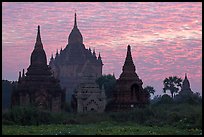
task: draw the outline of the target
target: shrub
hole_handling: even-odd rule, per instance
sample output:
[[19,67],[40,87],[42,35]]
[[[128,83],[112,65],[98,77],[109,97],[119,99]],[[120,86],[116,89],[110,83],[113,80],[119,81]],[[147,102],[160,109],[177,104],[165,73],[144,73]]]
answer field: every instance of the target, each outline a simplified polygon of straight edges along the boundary
[[19,125],[34,125],[43,124],[47,124],[51,123],[52,119],[52,116],[50,112],[42,111],[41,111],[36,108],[32,106],[15,106],[10,110],[2,115],[3,123],[4,124],[8,124],[10,122]]

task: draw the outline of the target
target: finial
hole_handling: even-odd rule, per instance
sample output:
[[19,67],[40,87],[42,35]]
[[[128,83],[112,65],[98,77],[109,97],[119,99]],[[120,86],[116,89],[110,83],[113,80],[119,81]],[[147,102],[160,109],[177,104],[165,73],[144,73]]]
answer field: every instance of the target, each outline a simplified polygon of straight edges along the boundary
[[185,73],[185,77],[187,80],[187,73]]
[[74,25],[74,29],[76,27],[77,29],[77,25],[76,16],[76,9],[75,12],[75,16]]
[[96,55],[95,51],[95,47],[93,50],[93,55]]
[[41,42],[40,30],[40,26],[38,24],[38,26],[37,39],[36,40],[37,42]]
[[131,48],[129,44],[128,46],[128,50],[130,53]]
[[24,68],[23,71],[22,77],[26,76],[25,75],[24,72]]
[[22,80],[21,79],[21,71],[19,71],[19,76],[18,81]]
[[60,53],[61,55],[62,52],[62,48],[61,46]]
[[42,48],[42,43],[40,33],[40,26],[38,25],[37,37],[36,38],[35,48]]
[[58,55],[58,50],[57,48],[56,55]]
[[98,58],[101,58],[100,53],[99,51],[99,55]]
[[91,53],[91,48],[89,46],[89,50]]
[[51,60],[55,58],[53,58],[53,54],[52,52],[51,59]]

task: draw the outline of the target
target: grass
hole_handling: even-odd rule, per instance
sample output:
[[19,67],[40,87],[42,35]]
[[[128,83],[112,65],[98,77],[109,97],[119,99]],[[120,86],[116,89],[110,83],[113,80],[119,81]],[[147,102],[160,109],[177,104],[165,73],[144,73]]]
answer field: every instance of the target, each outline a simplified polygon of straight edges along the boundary
[[29,126],[9,125],[2,125],[2,134],[5,135],[202,135],[202,130],[196,128],[188,129],[181,129],[174,127],[166,125],[161,127],[155,126],[145,126],[132,123],[134,122],[121,123],[115,122],[106,121],[102,122],[89,124],[69,124],[65,125],[61,124],[41,125],[37,126]]
[[158,104],[150,105],[144,108],[136,108],[132,111],[126,112],[117,112],[95,113],[76,114],[67,112],[59,113],[42,112],[30,107],[16,108],[2,114],[2,131],[3,135],[57,135],[94,135],[202,135],[202,104],[192,105],[194,104],[186,104]]

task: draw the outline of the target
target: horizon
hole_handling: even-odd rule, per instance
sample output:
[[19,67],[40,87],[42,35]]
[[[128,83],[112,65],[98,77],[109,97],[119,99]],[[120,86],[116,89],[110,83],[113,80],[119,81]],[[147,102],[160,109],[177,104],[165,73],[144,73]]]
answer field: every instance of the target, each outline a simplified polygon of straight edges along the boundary
[[2,2],[2,79],[13,81],[18,80],[18,72],[28,68],[30,63],[30,57],[34,48],[37,32],[37,26],[40,25],[41,29],[41,37],[44,49],[47,56],[47,64],[49,64],[51,53],[55,56],[56,50],[64,49],[68,42],[68,37],[74,25],[74,14],[76,8],[77,18],[77,25],[83,37],[83,42],[86,48],[95,49],[97,57],[100,52],[104,66],[103,67],[103,74],[114,74],[117,80],[122,72],[127,50],[127,45],[131,45],[131,51],[133,60],[138,76],[143,82],[143,88],[146,86],[153,86],[156,90],[155,95],[159,95],[162,93],[163,81],[166,77],[173,76],[177,76],[183,79],[186,72],[193,92],[198,92],[202,95],[202,64],[202,2],[188,2],[184,3],[180,2],[173,3],[169,2],[164,3],[160,2],[137,3],[133,2],[122,3],[88,2],[79,3],[71,2],[50,2],[46,3],[40,2],[10,2],[12,3]]

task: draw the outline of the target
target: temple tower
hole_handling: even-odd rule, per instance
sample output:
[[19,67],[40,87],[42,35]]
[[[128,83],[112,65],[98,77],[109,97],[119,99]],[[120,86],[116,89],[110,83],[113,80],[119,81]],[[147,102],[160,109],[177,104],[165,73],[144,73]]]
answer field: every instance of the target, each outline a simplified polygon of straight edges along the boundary
[[182,84],[181,91],[180,90],[179,94],[186,95],[193,94],[193,93],[190,87],[190,83],[187,77],[187,75],[185,72],[185,77]]
[[55,58],[51,58],[49,64],[52,69],[53,73],[54,71],[54,76],[60,80],[60,84],[61,86],[66,88],[66,101],[70,103],[71,102],[71,98],[74,92],[84,75],[89,74],[90,74],[96,78],[100,77],[102,74],[102,65],[103,67],[102,59],[101,55],[97,56],[99,57],[97,58],[95,50],[92,52],[91,48],[87,49],[86,49],[84,44],[83,43],[83,38],[81,33],[79,29],[78,30],[77,20],[77,16],[75,12],[74,21],[74,25],[72,30],[68,37],[68,43],[64,49],[62,49],[62,47],[60,52]]
[[107,107],[107,111],[122,111],[129,110],[135,107],[139,106],[143,106],[143,105],[148,103],[149,99],[149,93],[148,93],[143,89],[142,85],[143,83],[141,79],[140,79],[135,71],[135,66],[133,62],[131,52],[131,48],[129,44],[127,48],[127,53],[124,65],[123,64],[122,72],[119,78],[118,80],[117,78],[115,90],[113,92],[113,99],[109,105]]
[[19,76],[18,83],[15,88],[12,94],[12,107],[18,105],[22,106],[25,105],[33,105],[39,108],[39,109],[57,112],[63,111],[64,107],[65,99],[65,90],[62,90],[60,86],[59,82],[60,81],[55,78],[54,77],[50,70],[50,68],[47,64],[47,60],[46,56],[41,39],[40,32],[40,26],[38,26],[37,36],[35,46],[30,59],[30,64],[27,70],[27,74],[24,74],[24,68],[23,70],[23,74],[21,77],[21,72],[19,72]]

